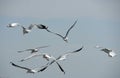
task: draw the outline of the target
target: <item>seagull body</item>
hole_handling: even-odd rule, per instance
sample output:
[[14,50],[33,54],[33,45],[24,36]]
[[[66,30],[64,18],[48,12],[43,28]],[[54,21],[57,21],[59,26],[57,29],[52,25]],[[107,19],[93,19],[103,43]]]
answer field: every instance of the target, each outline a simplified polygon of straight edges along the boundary
[[27,49],[22,51],[17,51],[20,53],[26,51],[30,51],[32,53],[30,54],[38,52],[41,48],[45,48],[49,46],[42,46],[40,47],[39,47],[31,49]]
[[113,57],[117,55],[116,54],[113,50],[105,48],[98,46],[95,47],[97,48],[101,48],[100,51],[103,51],[108,54],[109,57]]
[[[45,70],[48,64],[45,65],[45,66],[42,66],[42,68],[39,68],[39,69],[38,68],[31,69],[26,67],[23,67],[15,64],[16,63],[10,62],[12,66],[14,66],[28,71],[26,73],[33,73],[33,74],[38,72],[41,72]],[[37,70],[38,69],[38,70]]]
[[77,23],[77,19],[72,26],[68,29],[65,35],[66,36],[63,36],[60,34],[54,32],[50,32],[60,37],[66,42],[68,42],[68,35],[70,31],[75,25]]
[[9,23],[7,27],[11,27],[12,28],[17,26],[21,26],[20,25],[19,23],[10,23],[10,25]]

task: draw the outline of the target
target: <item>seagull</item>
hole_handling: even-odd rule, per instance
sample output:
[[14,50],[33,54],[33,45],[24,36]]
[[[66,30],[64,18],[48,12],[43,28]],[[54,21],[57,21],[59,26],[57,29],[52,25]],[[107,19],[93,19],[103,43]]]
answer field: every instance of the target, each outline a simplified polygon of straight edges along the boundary
[[83,45],[81,48],[74,51],[65,53],[66,54],[61,55],[57,58],[56,58],[52,56],[46,55],[49,56],[45,58],[50,59],[51,59],[52,57],[53,61],[49,62],[48,66],[46,66],[44,70],[48,67],[55,62],[59,67],[61,71],[65,74],[65,72],[63,68],[61,68],[61,65],[56,61],[61,60],[59,61],[65,60],[67,56],[73,53],[76,53],[82,50],[83,49]]
[[12,66],[14,66],[28,71],[25,73],[33,73],[34,74],[35,73],[44,71],[46,69],[47,63],[46,66],[41,66],[43,67],[38,70],[35,70],[39,68],[32,69],[25,67],[20,66],[15,64],[16,63],[10,62]]
[[35,24],[35,26],[39,29],[44,29],[49,32],[52,32],[47,28],[49,27],[42,24]]
[[113,57],[117,55],[116,54],[113,50],[106,48],[101,47],[97,45],[96,48],[101,48],[100,51],[103,51],[108,54],[109,57]]
[[32,31],[30,30],[36,25],[32,24],[27,28],[26,28],[23,26],[21,26],[23,30],[23,35],[28,33]]
[[31,49],[27,49],[22,51],[18,51],[18,53],[20,53],[26,51],[30,51],[32,53],[30,54],[38,52],[41,48],[45,48],[49,46],[42,46],[40,47],[39,47]]
[[21,25],[18,23],[11,23],[6,26],[12,28],[14,27],[19,26]]
[[70,31],[75,25],[77,23],[77,19],[72,26],[68,29],[65,35],[66,36],[63,36],[60,34],[54,32],[50,32],[52,33],[59,36],[60,37],[67,43],[68,43],[68,35]]

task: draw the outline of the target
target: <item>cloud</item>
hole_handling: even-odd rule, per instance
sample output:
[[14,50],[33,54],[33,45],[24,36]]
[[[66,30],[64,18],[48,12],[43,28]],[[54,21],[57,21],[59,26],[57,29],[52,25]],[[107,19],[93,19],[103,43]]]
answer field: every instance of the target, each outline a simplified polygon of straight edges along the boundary
[[3,16],[24,17],[47,18],[65,18],[82,17],[88,17],[103,18],[112,19],[116,19],[120,18],[120,1],[118,0],[113,0],[115,1],[109,0],[3,0],[5,1],[1,1],[0,6],[0,15]]

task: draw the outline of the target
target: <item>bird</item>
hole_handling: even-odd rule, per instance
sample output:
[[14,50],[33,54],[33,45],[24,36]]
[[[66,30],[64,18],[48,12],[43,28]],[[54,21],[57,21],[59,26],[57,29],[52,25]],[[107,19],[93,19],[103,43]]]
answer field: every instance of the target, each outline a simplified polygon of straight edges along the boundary
[[113,50],[106,48],[101,47],[97,45],[96,48],[100,48],[100,51],[103,51],[108,54],[109,57],[115,57],[116,55],[116,54]]
[[6,26],[12,28],[19,26],[21,25],[18,23],[11,23]]
[[65,74],[65,71],[64,70],[58,62],[58,60],[63,61],[61,60],[65,60],[67,56],[73,53],[76,53],[82,50],[83,49],[83,45],[81,48],[74,51],[65,53],[66,54],[61,55],[57,58],[56,58],[52,56],[46,55],[49,56],[45,58],[50,59],[54,59],[52,61],[48,63],[48,66],[46,66],[44,70],[48,68],[46,67],[48,67],[53,64],[55,62],[59,67],[61,71]]
[[38,68],[31,69],[26,67],[20,66],[12,62],[10,62],[11,65],[22,69],[27,70],[26,74],[27,73],[33,73],[34,74],[35,73],[44,71],[44,70],[47,65],[46,63],[46,66],[42,66],[42,68],[39,68],[39,71]]
[[52,33],[48,28],[48,26],[41,24],[33,24],[39,29],[43,29],[47,31]]
[[23,35],[28,33],[32,31],[30,30],[36,25],[33,24],[29,24],[31,25],[27,28],[26,28],[23,26],[21,26],[23,30]]
[[75,25],[77,23],[77,19],[73,24],[67,31],[65,35],[65,36],[60,35],[62,34],[56,33],[51,31],[50,33],[52,33],[60,37],[67,43],[68,43],[68,35],[70,31]]
[[29,49],[27,49],[22,51],[18,51],[18,53],[20,53],[26,51],[30,51],[31,54],[34,53],[38,52],[41,48],[45,48],[49,46],[42,46],[40,47]]

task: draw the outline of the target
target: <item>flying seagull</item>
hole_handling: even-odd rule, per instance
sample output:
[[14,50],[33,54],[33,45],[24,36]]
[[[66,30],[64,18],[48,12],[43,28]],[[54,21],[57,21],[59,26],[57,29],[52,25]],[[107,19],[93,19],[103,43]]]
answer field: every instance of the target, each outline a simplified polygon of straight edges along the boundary
[[113,50],[106,48],[101,47],[97,45],[96,48],[100,48],[100,51],[103,51],[108,54],[109,57],[113,57],[117,55],[116,54]]
[[32,24],[27,28],[26,28],[23,26],[21,26],[23,30],[23,35],[28,33],[32,31],[30,30],[36,25]]
[[28,71],[25,73],[33,73],[34,74],[35,73],[45,71],[43,70],[47,68],[44,68],[48,65],[46,63],[46,66],[41,66],[43,67],[38,69],[40,70],[36,70],[39,68],[32,69],[25,67],[20,66],[12,62],[10,62],[12,66],[14,66]]
[[75,25],[77,23],[77,19],[72,26],[68,29],[65,35],[66,36],[63,36],[60,34],[54,32],[50,32],[60,37],[66,42],[68,43],[68,35],[70,31]]
[[40,47],[39,47],[31,49],[27,49],[22,51],[17,51],[20,53],[26,51],[30,51],[31,54],[34,53],[38,52],[41,48],[45,48],[49,46],[42,46]]
[[20,26],[20,24],[18,23],[11,23],[6,26],[12,28],[15,27]]
[[49,62],[48,66],[46,66],[44,70],[55,62],[59,67],[62,72],[64,72],[65,75],[65,72],[63,68],[61,68],[60,64],[56,61],[60,60],[61,60],[61,61],[66,59],[67,56],[73,53],[76,53],[82,50],[83,49],[83,45],[81,48],[71,52],[66,53],[62,55],[57,58],[56,58],[52,56],[47,55],[50,56],[48,58],[46,57],[48,59],[53,59],[53,61]]

